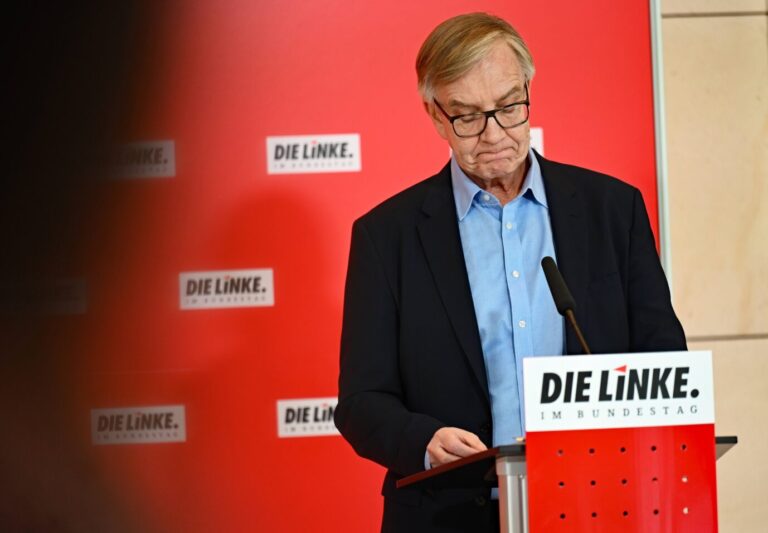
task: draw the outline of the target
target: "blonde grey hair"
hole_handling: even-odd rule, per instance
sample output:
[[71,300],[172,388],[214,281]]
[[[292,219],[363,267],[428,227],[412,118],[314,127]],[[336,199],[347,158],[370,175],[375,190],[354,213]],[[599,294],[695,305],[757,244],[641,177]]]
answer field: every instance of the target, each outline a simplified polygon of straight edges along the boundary
[[520,64],[526,82],[531,81],[535,73],[535,68],[531,54],[519,33],[508,23],[502,19],[486,13],[470,13],[451,18],[438,25],[425,40],[418,53],[416,63],[419,91],[424,101],[429,102],[433,99],[436,87],[458,80],[480,61],[499,40],[506,42],[515,54]]

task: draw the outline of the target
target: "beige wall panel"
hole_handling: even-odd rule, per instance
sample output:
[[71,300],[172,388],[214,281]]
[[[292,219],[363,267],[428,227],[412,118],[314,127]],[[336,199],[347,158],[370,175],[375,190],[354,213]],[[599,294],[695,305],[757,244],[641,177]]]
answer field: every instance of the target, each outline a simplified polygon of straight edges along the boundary
[[768,504],[768,432],[768,339],[747,341],[733,341],[709,343],[693,343],[689,348],[693,350],[712,350],[715,385],[716,419],[716,434],[721,435],[736,435],[739,439],[739,444],[717,462],[719,523],[721,533],[762,533],[766,531],[766,511]]
[[668,145],[668,170],[672,270],[675,307],[689,336],[768,333],[768,39],[765,16],[740,17],[672,18],[663,20],[666,110]]
[[661,0],[661,6],[662,14],[690,14],[713,13],[728,13],[758,11],[764,11],[766,8],[766,0]]

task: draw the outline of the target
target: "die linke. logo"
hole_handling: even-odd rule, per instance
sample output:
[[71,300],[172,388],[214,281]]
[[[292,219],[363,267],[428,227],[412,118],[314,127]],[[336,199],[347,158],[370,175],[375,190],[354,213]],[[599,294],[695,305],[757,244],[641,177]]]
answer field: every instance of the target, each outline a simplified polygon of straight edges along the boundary
[[172,177],[176,175],[175,152],[175,144],[173,140],[161,140],[157,141],[144,141],[125,144],[119,147],[115,174],[121,178],[151,178]]
[[657,354],[635,354],[602,356],[529,358],[525,360],[525,383],[526,425],[528,430],[569,429],[678,425],[712,423],[714,419],[714,408],[711,363],[711,354],[707,352],[670,352]]
[[277,400],[278,438],[338,435],[338,431],[334,425],[333,416],[337,401],[335,397],[320,398]]
[[78,315],[86,313],[88,308],[88,300],[87,283],[84,278],[60,278],[56,279],[40,279],[21,284],[0,284],[0,312],[51,315]]
[[325,173],[334,172],[357,172],[361,170],[360,134],[334,134],[332,135],[283,136],[273,136],[267,137],[267,174]]
[[95,409],[91,410],[91,422],[92,444],[100,445],[182,442],[186,440],[185,405],[170,405],[168,406],[157,406],[114,408]]
[[252,270],[240,270],[180,273],[180,306],[182,310],[199,309],[232,308],[274,306],[273,269],[254,269]]
[[594,394],[597,394],[597,402],[609,402],[626,400],[671,399],[697,398],[699,394],[698,389],[687,390],[689,367],[628,369],[626,364],[611,371],[603,370],[599,374],[597,387],[592,387],[595,376],[593,371],[566,372],[564,377],[558,374],[550,372],[544,374],[541,395],[541,404],[554,403],[559,400],[565,403],[589,402]]

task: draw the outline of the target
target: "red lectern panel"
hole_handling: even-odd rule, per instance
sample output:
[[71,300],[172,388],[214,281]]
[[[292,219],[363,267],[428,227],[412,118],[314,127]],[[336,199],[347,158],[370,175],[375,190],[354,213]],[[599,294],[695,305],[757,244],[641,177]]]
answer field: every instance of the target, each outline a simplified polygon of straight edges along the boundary
[[714,429],[712,423],[703,425],[540,432],[529,432],[527,436],[529,515],[532,533],[561,531],[630,532],[689,532],[704,533],[717,531]]

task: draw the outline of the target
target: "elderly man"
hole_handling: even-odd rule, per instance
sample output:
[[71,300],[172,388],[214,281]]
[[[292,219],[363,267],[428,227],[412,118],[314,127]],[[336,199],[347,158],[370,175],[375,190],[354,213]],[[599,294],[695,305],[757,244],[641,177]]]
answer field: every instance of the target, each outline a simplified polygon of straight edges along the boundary
[[685,350],[684,332],[673,310],[640,191],[618,180],[591,171],[546,160],[530,148],[529,104],[532,97],[533,61],[524,41],[507,22],[486,14],[468,14],[449,19],[433,30],[419,51],[416,66],[424,106],[437,131],[452,147],[452,159],[440,172],[379,205],[354,223],[345,298],[338,405],[334,417],[339,430],[359,454],[388,468],[382,491],[385,498],[382,532],[493,531],[497,526],[497,506],[489,491],[395,489],[396,479],[508,442],[525,433],[522,406],[522,359],[526,357],[580,353],[579,344],[556,311],[540,266],[542,257],[554,256],[577,302],[576,315],[595,353]]

